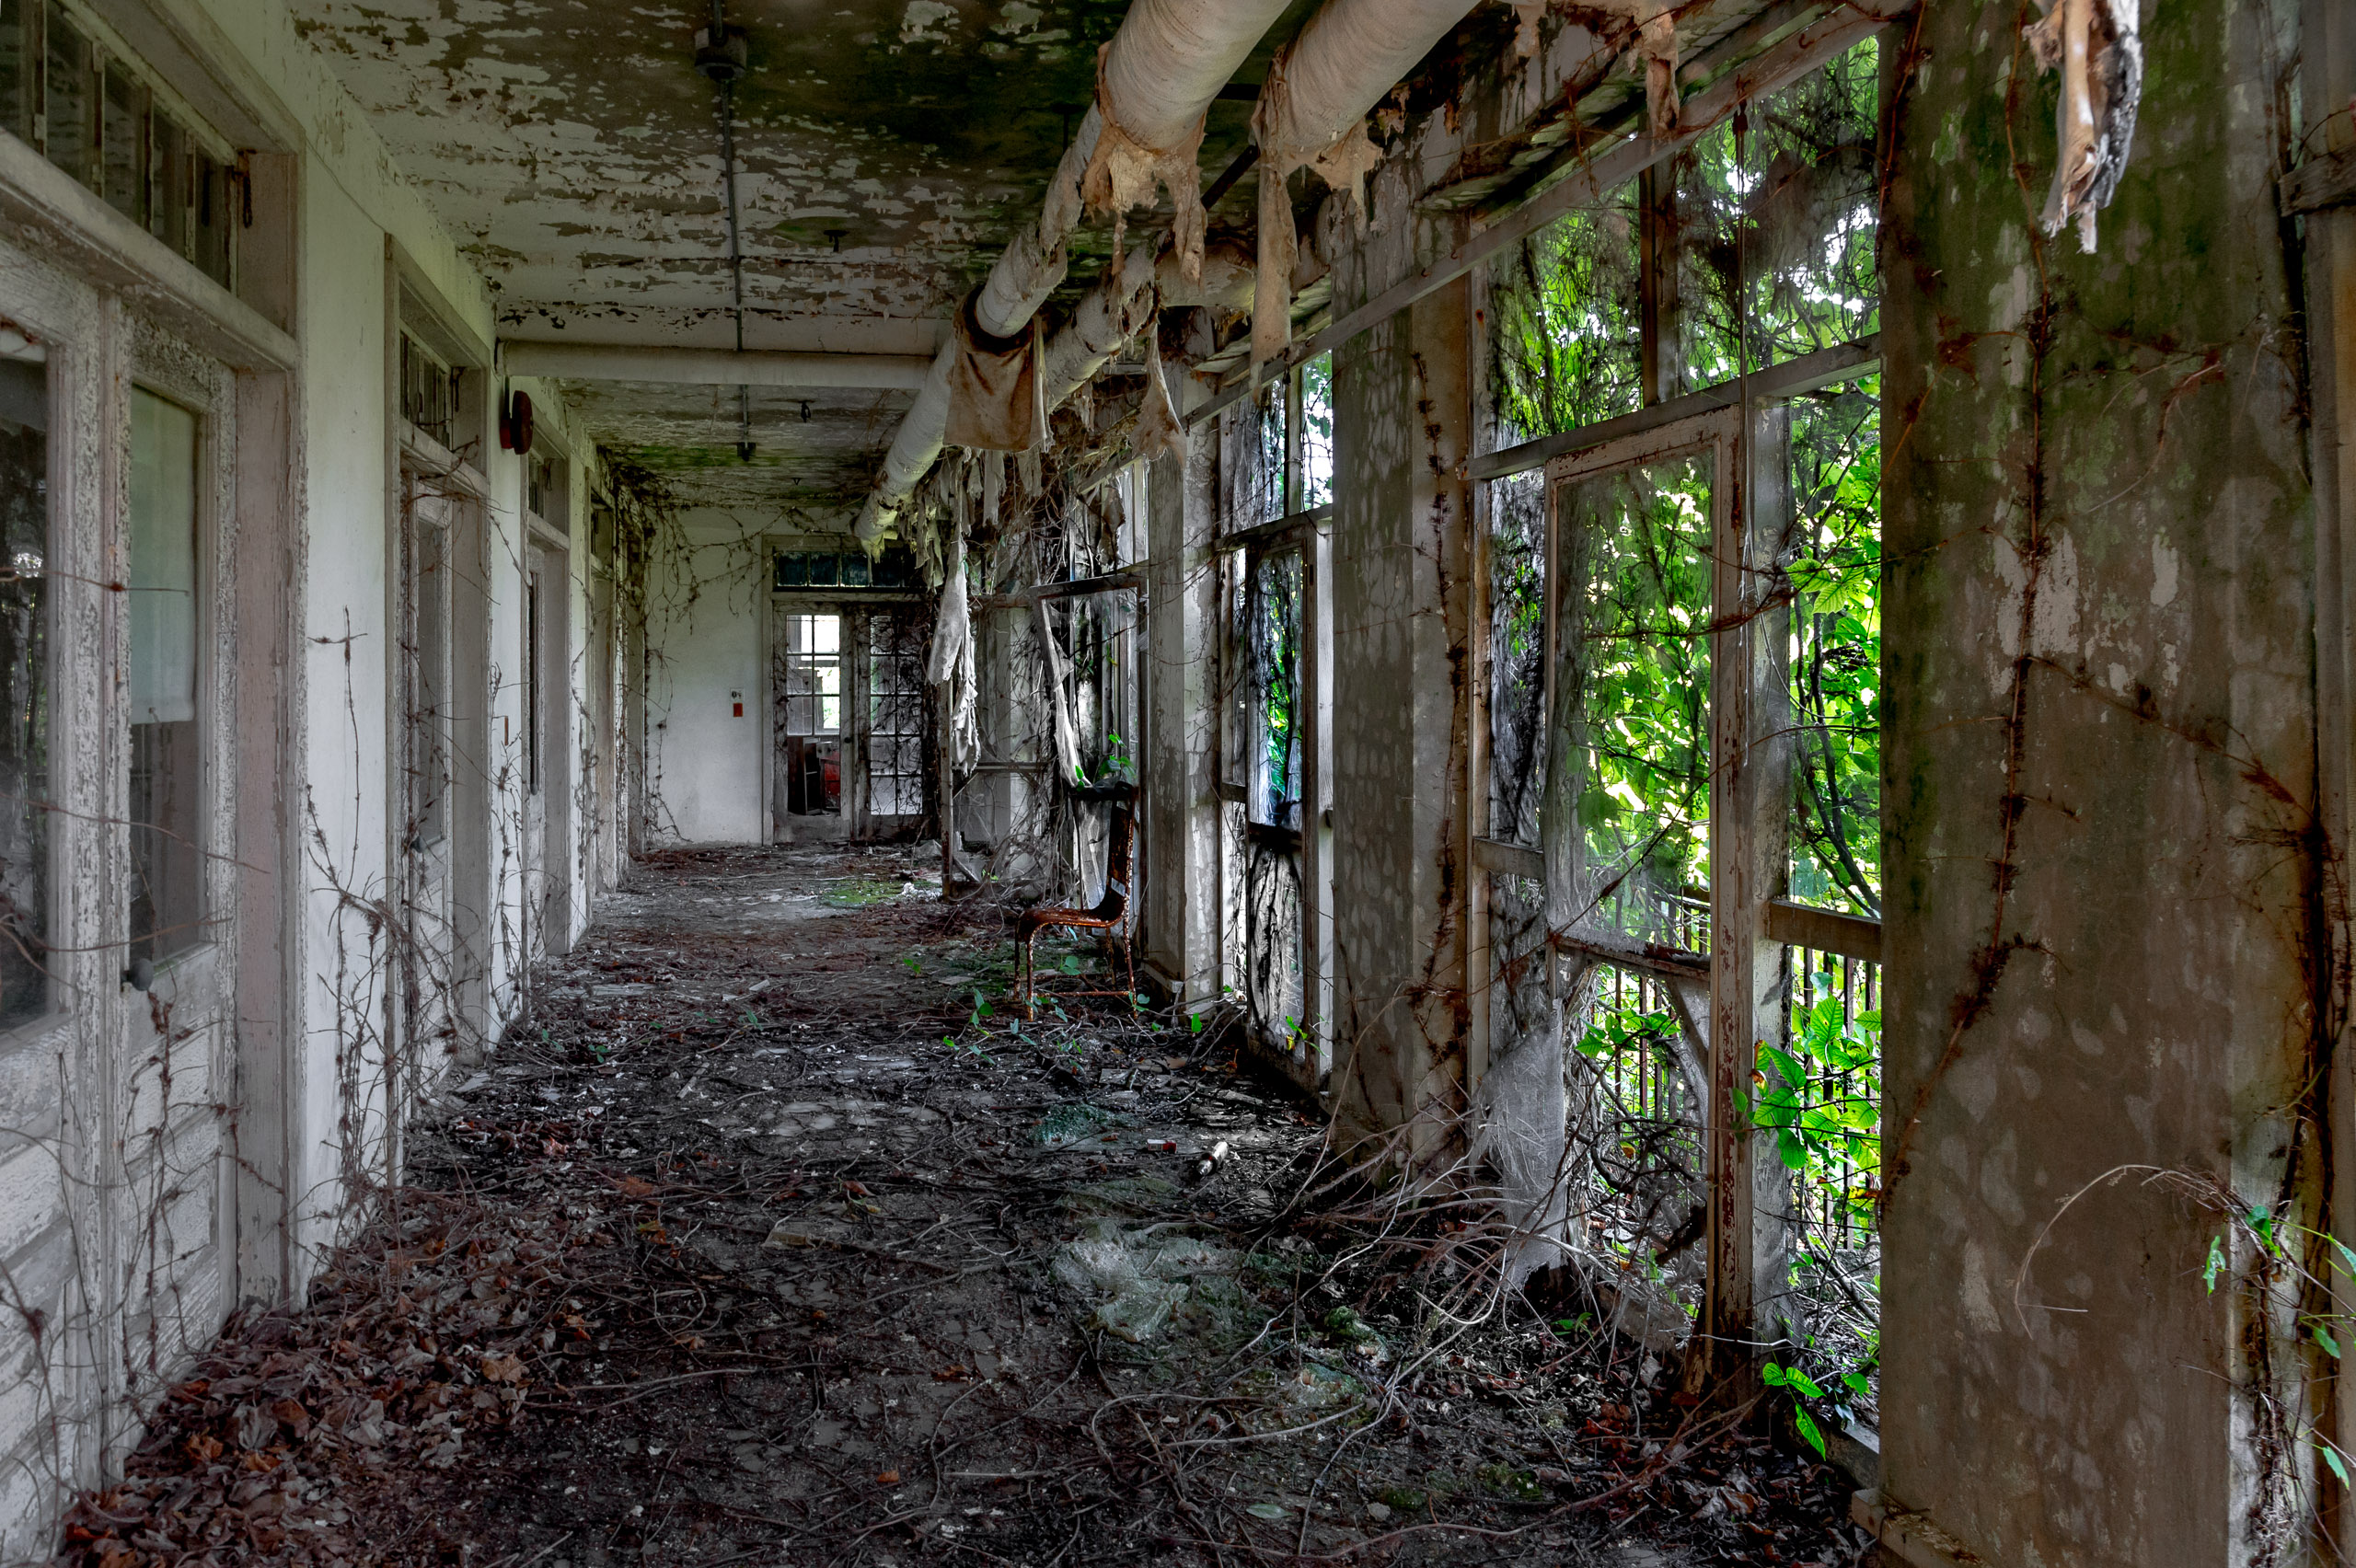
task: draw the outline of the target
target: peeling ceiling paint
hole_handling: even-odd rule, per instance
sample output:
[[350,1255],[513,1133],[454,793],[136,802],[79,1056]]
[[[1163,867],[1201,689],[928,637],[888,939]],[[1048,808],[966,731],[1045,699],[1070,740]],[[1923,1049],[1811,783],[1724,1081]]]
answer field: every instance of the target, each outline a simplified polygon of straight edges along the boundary
[[[502,331],[512,337],[724,347],[733,340],[716,91],[693,67],[693,37],[709,9],[682,4],[595,5],[580,0],[294,0],[297,18],[494,289]],[[1092,98],[1095,53],[1122,18],[1123,0],[731,0],[727,17],[746,33],[750,70],[736,88],[739,197],[745,235],[747,347],[930,352],[956,302],[1016,227],[1034,214],[1071,128]],[[737,463],[733,389],[575,386],[583,426],[680,473],[694,502],[750,496],[811,505],[860,494],[906,398],[886,415],[878,393],[816,394],[810,423],[800,421],[801,395],[754,392],[756,463]],[[1249,104],[1215,107],[1203,157],[1213,173],[1243,144]],[[1076,243],[1075,282],[1091,275],[1110,236],[1091,231]]]

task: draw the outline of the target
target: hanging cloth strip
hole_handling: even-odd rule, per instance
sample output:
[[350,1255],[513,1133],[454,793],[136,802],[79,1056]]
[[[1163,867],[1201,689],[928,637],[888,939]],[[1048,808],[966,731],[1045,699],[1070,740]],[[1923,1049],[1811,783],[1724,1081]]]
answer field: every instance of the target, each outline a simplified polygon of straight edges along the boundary
[[2056,234],[2074,220],[2084,253],[2096,250],[2097,210],[2108,204],[2123,174],[2133,136],[2143,72],[2137,6],[2131,0],[2040,0],[2046,12],[2024,35],[2040,69],[2061,71],[2062,90],[2057,110],[2058,163],[2040,221],[2046,233]]
[[945,431],[946,444],[980,450],[1024,452],[1039,444],[1045,430],[1044,391],[1039,375],[1041,324],[1035,316],[1024,335],[1000,340],[983,331],[974,317],[975,295],[969,295],[953,317],[957,349],[948,376],[950,400]]
[[1184,450],[1184,430],[1169,394],[1166,376],[1159,348],[1159,329],[1149,320],[1145,329],[1147,386],[1131,442],[1137,456],[1149,460]]
[[1364,179],[1381,165],[1381,153],[1372,145],[1363,116],[1330,144],[1302,149],[1298,144],[1286,75],[1290,46],[1278,50],[1253,110],[1253,130],[1260,153],[1258,174],[1257,263],[1254,282],[1252,359],[1255,365],[1280,354],[1289,340],[1293,273],[1299,259],[1298,236],[1288,181],[1294,169],[1310,167],[1331,190],[1349,192],[1361,235],[1368,229],[1369,211]]

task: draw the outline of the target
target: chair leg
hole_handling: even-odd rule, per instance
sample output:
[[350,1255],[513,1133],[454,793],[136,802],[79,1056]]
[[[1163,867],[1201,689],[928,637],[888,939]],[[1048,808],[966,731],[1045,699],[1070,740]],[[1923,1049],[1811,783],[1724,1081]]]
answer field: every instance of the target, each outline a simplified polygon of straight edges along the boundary
[[1022,941],[1021,981],[1021,1003],[1022,1018],[1027,1021],[1034,1020],[1034,947],[1036,932],[1033,931],[1025,934]]

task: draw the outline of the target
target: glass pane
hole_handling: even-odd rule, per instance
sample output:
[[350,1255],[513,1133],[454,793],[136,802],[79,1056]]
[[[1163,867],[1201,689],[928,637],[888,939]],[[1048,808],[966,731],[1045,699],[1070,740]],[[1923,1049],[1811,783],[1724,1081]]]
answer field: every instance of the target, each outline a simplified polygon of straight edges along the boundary
[[202,271],[225,288],[233,286],[234,236],[236,229],[230,211],[233,198],[228,168],[205,153],[193,155],[191,257]]
[[1708,925],[1709,720],[1712,453],[1705,450],[1564,483],[1557,502],[1565,587],[1560,617],[1559,709],[1566,725],[1565,778],[1554,794],[1571,819],[1562,824],[1572,867],[1572,922],[1689,951],[1706,951]]
[[445,531],[439,526],[417,526],[412,585],[413,624],[412,740],[413,830],[422,846],[439,842],[445,833],[446,755],[445,742],[447,641],[446,611]]
[[143,227],[147,216],[145,110],[146,90],[121,63],[110,63],[104,72],[102,136],[104,200]]
[[1490,763],[1489,837],[1537,847],[1544,758],[1543,684],[1545,651],[1544,621],[1545,525],[1543,477],[1534,472],[1492,482],[1488,493],[1489,641],[1488,646]]
[[160,961],[202,940],[201,753],[197,725],[196,418],[191,412],[140,388],[132,393],[132,453],[130,498],[131,927],[133,954]]
[[177,722],[195,718],[197,623],[195,550],[196,419],[191,412],[142,389],[133,392],[133,461],[131,510],[131,697],[134,722]]
[[[1739,347],[1753,370],[1874,331],[1878,322],[1875,149],[1878,88],[1877,41],[1870,37],[1805,80],[1754,102],[1739,141],[1729,121],[1715,129],[1677,162],[1674,226],[1679,271],[1680,349],[1689,387],[1730,380],[1738,375]],[[1738,342],[1737,292],[1748,303],[1747,343]]]
[[1334,455],[1333,428],[1332,357],[1330,352],[1319,356],[1302,368],[1302,473],[1304,488],[1303,509],[1312,509],[1334,502]]
[[87,41],[53,4],[47,12],[47,66],[44,84],[46,155],[52,163],[78,179],[87,179],[94,112],[91,52]]
[[1790,897],[1878,918],[1880,890],[1878,691],[1880,668],[1879,380],[1877,376],[1796,401],[1791,408],[1792,493],[1798,553],[1787,569],[1794,591],[1790,658],[1795,736]]
[[30,142],[29,116],[32,98],[31,86],[35,75],[27,53],[29,7],[39,0],[0,0],[0,129]]
[[542,674],[540,609],[540,582],[536,572],[527,582],[525,596],[525,742],[527,792],[535,794],[541,792],[540,766],[541,686]]
[[[813,652],[834,653],[840,651],[840,617],[832,616],[808,617],[811,623],[809,649]],[[830,686],[827,689],[836,689]]]
[[6,571],[0,572],[0,1029],[40,1015],[48,1007],[43,943],[49,922],[49,875],[47,744],[48,660],[44,571],[47,549],[47,398],[43,366],[0,359],[0,548],[6,551]]
[[1572,212],[1492,263],[1493,385],[1498,448],[1568,430],[1636,409],[1642,400],[1640,261],[1635,186],[1632,183],[1611,193],[1600,207]]
[[191,158],[189,138],[185,128],[160,111],[151,113],[154,167],[154,204],[148,219],[149,231],[178,254],[188,254]]
[[1302,789],[1299,695],[1299,647],[1302,560],[1298,552],[1289,551],[1263,558],[1253,567],[1251,588],[1249,655],[1254,690],[1251,723],[1250,821],[1276,826],[1299,828]]

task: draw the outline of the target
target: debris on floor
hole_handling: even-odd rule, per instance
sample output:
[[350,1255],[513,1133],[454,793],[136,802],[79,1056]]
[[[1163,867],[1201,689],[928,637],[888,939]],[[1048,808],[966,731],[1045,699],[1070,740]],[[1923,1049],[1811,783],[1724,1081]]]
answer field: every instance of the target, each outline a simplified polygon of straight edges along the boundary
[[941,902],[922,864],[900,852],[682,851],[645,860],[576,950],[538,968],[528,1018],[412,1132],[410,1185],[382,1195],[377,1221],[337,1254],[301,1309],[244,1313],[156,1412],[120,1484],[80,1498],[61,1560],[88,1568],[191,1563],[598,1565],[1219,1562],[1856,1563],[1866,1551],[1833,1471],[1766,1439],[1762,1412],[1677,1395],[1674,1361],[1595,1311],[1546,1310],[1493,1287],[1501,1240],[1461,1207],[1408,1203],[1321,1163],[1323,1125],[1300,1104],[1250,1082],[1221,1039],[1123,1005],[1048,1004],[1027,1024],[1002,1006],[1013,960],[1007,913],[983,901]]

